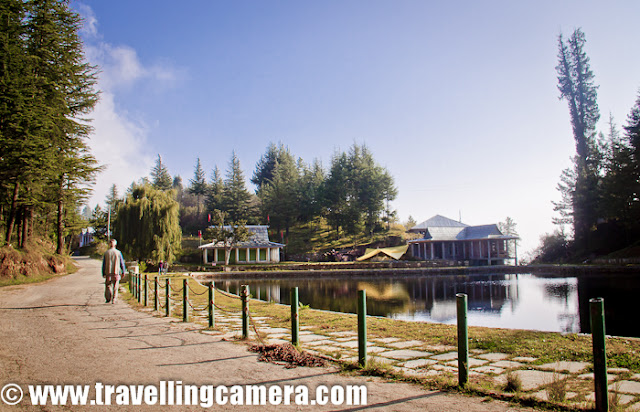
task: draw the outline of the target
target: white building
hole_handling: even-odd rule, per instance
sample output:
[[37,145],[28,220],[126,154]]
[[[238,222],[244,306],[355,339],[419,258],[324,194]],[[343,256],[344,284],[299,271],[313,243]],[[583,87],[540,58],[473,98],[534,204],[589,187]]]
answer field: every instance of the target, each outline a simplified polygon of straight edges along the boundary
[[[470,265],[504,265],[506,260],[513,260],[517,264],[516,236],[505,235],[501,233],[496,224],[472,226],[438,215],[437,215],[417,225],[408,231],[421,234],[423,238],[409,241],[409,249],[414,257],[426,260],[439,260],[468,261]],[[513,243],[513,248],[508,247]]]
[[[250,238],[246,241],[240,242],[231,250],[230,263],[272,263],[280,261],[280,250],[286,245],[278,243],[270,242],[268,234],[268,226],[262,225],[247,225],[246,228],[251,234]],[[221,241],[198,246],[203,250],[203,259],[205,264],[210,263],[225,263],[225,244]],[[225,230],[230,230],[231,226],[225,226]]]

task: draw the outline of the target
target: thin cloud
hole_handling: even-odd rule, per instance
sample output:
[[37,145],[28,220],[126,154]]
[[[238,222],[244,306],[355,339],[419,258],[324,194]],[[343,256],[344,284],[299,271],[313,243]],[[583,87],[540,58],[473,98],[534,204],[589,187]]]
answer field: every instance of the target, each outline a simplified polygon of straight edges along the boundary
[[148,175],[154,161],[154,155],[148,147],[150,129],[144,120],[134,118],[116,103],[118,93],[135,91],[144,82],[150,82],[156,89],[162,89],[175,82],[178,77],[178,71],[167,65],[146,65],[141,62],[135,49],[126,45],[113,45],[103,41],[98,29],[98,21],[90,6],[78,4],[77,9],[84,19],[82,34],[84,38],[86,58],[90,63],[99,67],[98,88],[101,92],[100,99],[91,115],[94,130],[89,141],[92,152],[100,164],[105,165],[106,169],[97,178],[89,204],[93,207],[97,204],[103,204],[111,186],[115,183],[121,195],[132,182]]

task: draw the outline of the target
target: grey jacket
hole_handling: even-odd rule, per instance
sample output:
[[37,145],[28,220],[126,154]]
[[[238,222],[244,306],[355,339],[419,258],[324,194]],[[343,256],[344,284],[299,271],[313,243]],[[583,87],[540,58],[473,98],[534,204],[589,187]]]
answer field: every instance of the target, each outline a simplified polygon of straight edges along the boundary
[[108,275],[119,274],[124,274],[126,270],[125,262],[121,252],[115,248],[111,248],[104,253],[102,268],[102,274],[104,278]]

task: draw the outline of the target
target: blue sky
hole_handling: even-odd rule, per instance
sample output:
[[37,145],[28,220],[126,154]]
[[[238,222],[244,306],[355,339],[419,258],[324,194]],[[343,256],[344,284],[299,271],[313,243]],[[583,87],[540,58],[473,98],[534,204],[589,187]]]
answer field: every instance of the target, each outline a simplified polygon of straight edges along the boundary
[[510,216],[517,222],[524,252],[536,247],[541,234],[553,231],[551,201],[560,199],[555,186],[575,151],[566,102],[559,101],[555,73],[558,33],[567,36],[580,26],[587,35],[587,50],[599,89],[600,130],[604,130],[610,112],[619,126],[623,124],[640,88],[640,58],[634,48],[640,36],[640,2],[550,1],[380,1],[376,0],[324,1],[244,1],[84,0],[71,3],[86,19],[83,35],[88,61],[100,66],[101,101],[93,114],[95,131],[90,144],[98,160],[109,167],[98,179],[91,205],[103,202],[108,189],[114,182],[122,192],[133,181],[148,174],[159,153],[172,175],[181,175],[185,183],[192,177],[197,156],[209,175],[216,164],[224,173],[235,149],[248,180],[269,142],[281,142],[310,164],[316,157],[328,168],[333,152],[346,150],[354,143],[368,145],[377,160],[393,175],[400,194],[394,203],[402,222],[412,215],[419,223],[438,213],[471,224],[495,223]]

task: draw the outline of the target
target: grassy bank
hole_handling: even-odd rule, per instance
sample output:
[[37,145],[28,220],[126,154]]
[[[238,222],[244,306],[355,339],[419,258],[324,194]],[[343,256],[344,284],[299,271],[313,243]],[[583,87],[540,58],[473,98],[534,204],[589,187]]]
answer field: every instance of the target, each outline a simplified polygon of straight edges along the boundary
[[28,245],[23,249],[16,249],[10,246],[4,246],[0,248],[0,287],[4,286],[20,284],[41,282],[57,276],[75,272],[77,269],[71,258],[53,253],[53,246],[47,243],[40,241],[36,241]]

